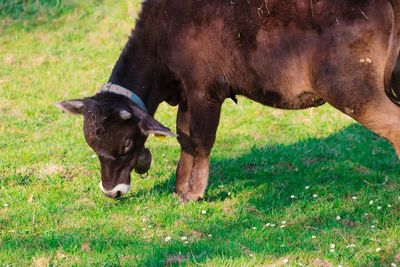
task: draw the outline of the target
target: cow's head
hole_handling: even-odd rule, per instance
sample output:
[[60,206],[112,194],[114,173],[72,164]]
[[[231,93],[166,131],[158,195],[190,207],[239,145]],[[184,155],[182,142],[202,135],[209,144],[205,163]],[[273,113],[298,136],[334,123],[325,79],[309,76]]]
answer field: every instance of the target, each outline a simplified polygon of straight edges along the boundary
[[131,178],[130,174],[133,169],[139,174],[144,174],[149,170],[151,163],[151,153],[144,145],[147,138],[150,134],[169,136],[176,136],[170,130],[154,119],[148,114],[125,97],[109,93],[103,93],[90,98],[65,101],[57,104],[61,108],[66,111],[73,114],[79,114],[84,116],[84,134],[87,142],[92,149],[97,153],[101,166],[101,176],[100,187],[103,193],[108,197],[115,198],[123,195],[127,193],[131,186]]

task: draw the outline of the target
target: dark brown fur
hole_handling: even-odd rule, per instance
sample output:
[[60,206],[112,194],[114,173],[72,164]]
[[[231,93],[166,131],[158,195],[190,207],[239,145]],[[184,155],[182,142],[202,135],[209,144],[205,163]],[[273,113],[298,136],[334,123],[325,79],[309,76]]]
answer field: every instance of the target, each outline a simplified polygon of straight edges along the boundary
[[[143,10],[135,29],[114,69],[109,81],[135,91],[144,101],[151,116],[138,115],[132,105],[115,95],[95,96],[85,100],[81,112],[87,121],[89,112],[96,114],[105,109],[107,114],[123,109],[133,113],[133,120],[119,122],[111,132],[107,130],[116,119],[107,122],[96,121],[99,127],[111,133],[129,127],[137,130],[128,134],[137,144],[137,150],[132,150],[132,159],[143,149],[147,135],[152,131],[143,131],[140,121],[151,119],[160,103],[166,101],[172,105],[179,105],[177,124],[178,139],[182,149],[177,171],[176,191],[184,201],[197,199],[203,197],[208,183],[209,156],[214,143],[222,104],[226,98],[243,95],[265,105],[286,109],[300,109],[318,106],[328,102],[393,143],[398,153],[400,152],[400,109],[394,104],[400,100],[396,91],[399,71],[394,73],[393,85],[391,77],[400,47],[399,1],[377,0],[314,0],[148,0],[143,5]],[[124,136],[124,131],[114,137],[115,144],[101,138],[102,147],[91,144],[95,151],[115,156],[115,148],[128,137]],[[101,180],[111,188],[120,182],[117,176],[111,179],[104,174]],[[135,163],[131,159],[125,170],[134,169]],[[85,129],[86,136],[91,136],[95,129]],[[94,101],[96,107],[88,105],[86,101]],[[88,143],[93,143],[90,137]]]

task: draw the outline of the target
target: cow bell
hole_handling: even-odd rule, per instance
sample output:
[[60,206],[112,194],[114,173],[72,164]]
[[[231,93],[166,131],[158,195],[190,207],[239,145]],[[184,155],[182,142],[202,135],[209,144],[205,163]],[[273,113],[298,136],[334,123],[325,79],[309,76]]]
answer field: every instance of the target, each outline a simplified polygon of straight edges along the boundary
[[135,172],[141,175],[143,175],[147,173],[150,168],[152,160],[152,158],[151,153],[149,149],[145,148],[138,157],[135,169]]

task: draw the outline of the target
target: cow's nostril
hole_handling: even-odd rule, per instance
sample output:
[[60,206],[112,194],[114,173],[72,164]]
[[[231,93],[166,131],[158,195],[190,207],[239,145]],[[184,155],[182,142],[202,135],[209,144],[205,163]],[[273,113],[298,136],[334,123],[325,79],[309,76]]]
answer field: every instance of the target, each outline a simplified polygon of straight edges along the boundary
[[122,194],[121,191],[117,191],[115,198],[117,198],[121,197]]

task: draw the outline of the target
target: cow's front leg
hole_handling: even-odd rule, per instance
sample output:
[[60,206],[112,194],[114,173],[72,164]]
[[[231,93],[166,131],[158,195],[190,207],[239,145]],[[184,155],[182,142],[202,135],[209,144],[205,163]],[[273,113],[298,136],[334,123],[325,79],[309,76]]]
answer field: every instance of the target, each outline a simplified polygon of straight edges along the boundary
[[176,174],[175,192],[181,196],[189,191],[189,179],[193,164],[193,150],[190,138],[190,113],[186,102],[180,102],[177,119],[177,126],[178,140],[180,144],[181,148],[180,160],[177,167]]
[[196,201],[200,198],[203,198],[208,184],[209,170],[209,159],[212,147],[215,141],[217,128],[219,123],[222,101],[205,97],[201,98],[197,96],[191,96],[188,100],[190,116],[190,138],[193,155],[193,163],[189,178],[189,190],[180,196],[183,202],[192,201]]

